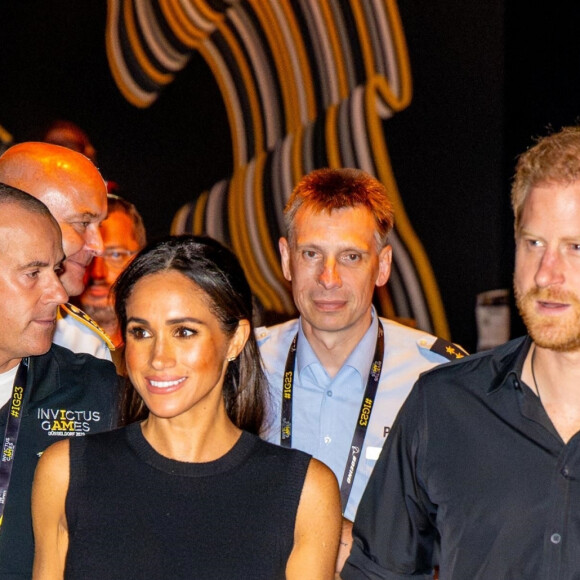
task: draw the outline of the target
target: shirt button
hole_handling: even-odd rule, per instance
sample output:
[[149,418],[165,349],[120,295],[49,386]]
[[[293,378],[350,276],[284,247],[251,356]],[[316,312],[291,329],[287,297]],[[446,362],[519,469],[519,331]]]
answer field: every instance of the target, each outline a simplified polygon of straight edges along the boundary
[[328,390],[327,393],[328,396],[331,397],[333,396],[333,394],[332,390]]
[[570,474],[569,468],[566,466],[562,469],[561,473],[564,478],[569,478]]
[[324,443],[327,444],[331,443],[332,440],[330,436],[325,436],[324,439]]
[[553,544],[559,544],[561,541],[561,535],[557,533],[555,533],[551,535],[550,539]]

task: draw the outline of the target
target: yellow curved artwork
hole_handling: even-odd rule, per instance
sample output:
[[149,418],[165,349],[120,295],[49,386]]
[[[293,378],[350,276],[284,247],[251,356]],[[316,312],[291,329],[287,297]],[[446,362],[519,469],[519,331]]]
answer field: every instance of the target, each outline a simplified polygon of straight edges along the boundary
[[413,319],[418,327],[449,339],[449,331],[440,295],[428,258],[407,217],[392,170],[385,137],[386,120],[411,103],[412,84],[408,53],[397,6],[394,0],[108,0],[107,53],[113,77],[123,96],[136,107],[149,107],[187,63],[193,52],[200,53],[211,69],[223,97],[229,121],[234,164],[233,173],[175,213],[171,233],[209,234],[237,252],[256,296],[267,311],[291,315],[295,308],[279,264],[276,241],[283,233],[283,208],[296,182],[309,171],[322,167],[357,167],[374,175],[386,185],[395,204],[396,226],[391,238],[394,260],[388,292],[381,295],[380,307],[385,315]]

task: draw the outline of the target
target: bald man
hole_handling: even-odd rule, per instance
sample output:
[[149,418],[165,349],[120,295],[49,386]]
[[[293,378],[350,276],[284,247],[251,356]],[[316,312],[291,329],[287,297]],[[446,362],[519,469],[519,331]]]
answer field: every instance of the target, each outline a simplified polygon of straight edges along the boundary
[[67,301],[67,295],[59,276],[64,257],[59,226],[45,205],[24,192],[0,183],[0,329],[0,486],[0,579],[27,579],[31,578],[34,548],[31,517],[30,498],[33,476],[39,456],[52,443],[67,437],[76,437],[113,428],[117,423],[118,382],[114,364],[51,344],[58,307]]
[[[27,192],[44,203],[58,222],[62,232],[62,243],[66,258],[63,266],[62,283],[69,296],[77,296],[83,292],[85,273],[93,257],[103,252],[103,243],[99,227],[107,214],[107,190],[106,185],[98,170],[88,158],[78,152],[57,145],[37,142],[27,142],[10,147],[0,158],[0,182]],[[114,347],[104,332],[87,316],[74,306],[67,304],[60,307],[59,314],[53,341],[75,352],[84,352],[111,361],[110,349]]]

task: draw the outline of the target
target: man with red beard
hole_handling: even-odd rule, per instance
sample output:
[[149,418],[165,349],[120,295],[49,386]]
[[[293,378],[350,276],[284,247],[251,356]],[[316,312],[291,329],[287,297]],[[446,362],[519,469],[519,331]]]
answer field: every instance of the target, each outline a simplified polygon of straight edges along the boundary
[[[57,221],[62,231],[62,242],[66,257],[61,278],[62,284],[71,298],[83,292],[85,273],[94,256],[103,254],[103,242],[99,227],[107,214],[107,187],[97,168],[88,158],[76,151],[53,144],[37,142],[25,142],[13,146],[0,156],[0,181],[33,195],[47,206]],[[70,304],[61,305],[53,340],[57,344],[76,352],[86,353],[111,361],[109,347],[113,346],[106,334],[81,310]]]
[[361,501],[353,529],[354,546],[341,576],[346,580],[363,579],[432,578],[434,546],[440,543],[440,577],[453,580],[476,579],[567,579],[580,577],[580,485],[580,228],[580,128],[567,128],[541,140],[519,158],[512,190],[512,203],[515,215],[516,260],[514,282],[516,302],[530,335],[497,348],[435,369],[420,377],[399,414]]

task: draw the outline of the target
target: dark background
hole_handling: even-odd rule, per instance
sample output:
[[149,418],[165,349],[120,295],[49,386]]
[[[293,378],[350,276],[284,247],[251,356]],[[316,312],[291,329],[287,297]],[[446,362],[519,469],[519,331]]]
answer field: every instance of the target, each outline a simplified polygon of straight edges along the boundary
[[[416,0],[400,0],[399,7],[409,49],[415,95],[409,108],[384,123],[395,176],[411,222],[425,247],[439,283],[453,339],[473,351],[476,343],[475,295],[484,290],[511,287],[513,256],[509,184],[517,155],[532,143],[532,138],[577,122],[580,111],[580,36],[576,32],[580,7],[553,3],[529,4],[522,1],[488,0],[482,3]],[[211,73],[199,55],[195,53],[186,68],[149,109],[136,109],[124,100],[110,76],[105,50],[106,2],[71,0],[0,0],[0,123],[19,141],[38,138],[49,121],[60,117],[77,123],[91,136],[104,177],[119,182],[127,197],[136,203],[144,218],[151,238],[168,233],[176,209],[231,173],[231,138],[222,99]],[[523,330],[514,316],[513,335]]]

